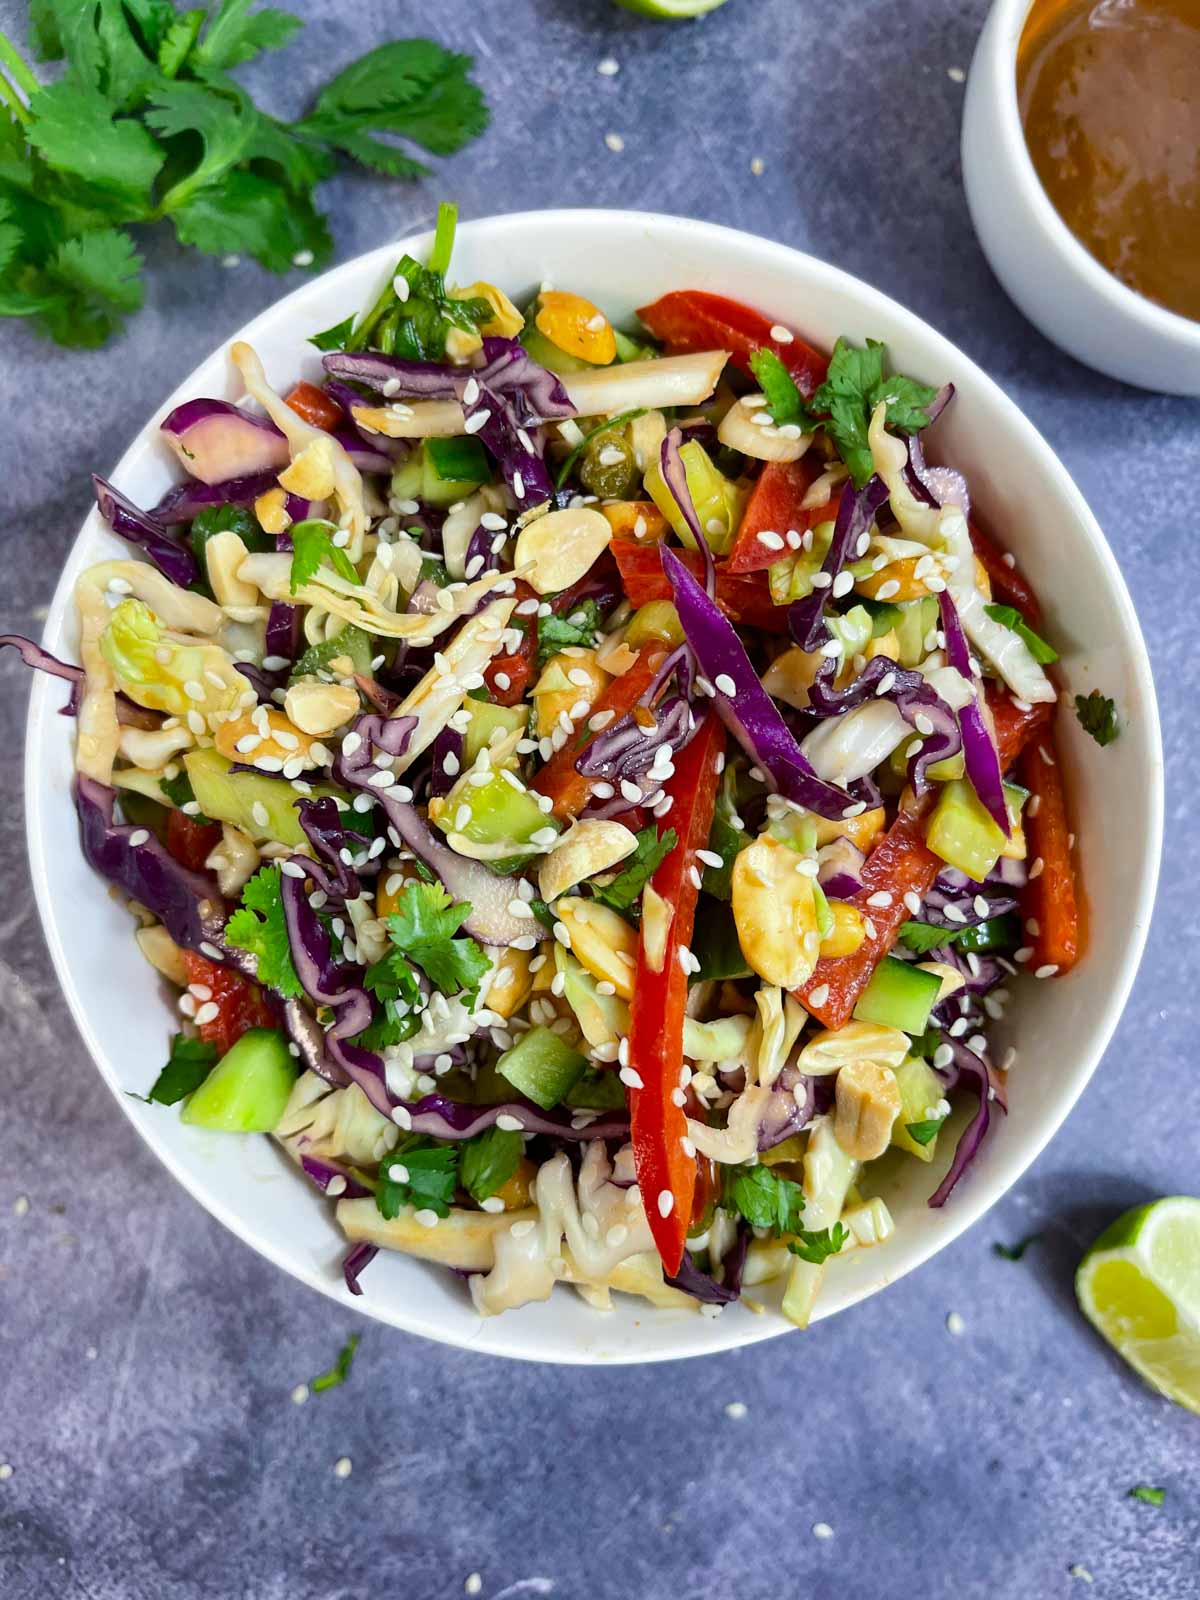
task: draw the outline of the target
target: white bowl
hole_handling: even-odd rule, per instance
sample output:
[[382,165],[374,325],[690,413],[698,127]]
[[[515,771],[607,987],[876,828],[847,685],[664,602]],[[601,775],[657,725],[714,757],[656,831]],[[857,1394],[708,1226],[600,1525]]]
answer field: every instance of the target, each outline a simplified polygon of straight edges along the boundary
[[[465,225],[455,247],[455,273],[462,282],[486,276],[519,297],[547,278],[592,297],[619,318],[667,290],[689,285],[740,296],[830,347],[838,334],[886,339],[896,369],[937,384],[953,379],[958,397],[938,427],[937,455],[965,469],[981,514],[1040,591],[1071,689],[1099,687],[1116,698],[1124,724],[1120,739],[1102,751],[1064,714],[1059,739],[1074,799],[1090,916],[1088,952],[1077,970],[1061,981],[1019,983],[1006,1033],[1022,1050],[1011,1084],[1011,1109],[943,1211],[925,1206],[940,1171],[911,1161],[888,1198],[899,1226],[892,1241],[834,1264],[815,1314],[828,1317],[905,1274],[954,1239],[1012,1185],[1059,1127],[1099,1061],[1129,992],[1149,922],[1159,856],[1162,805],[1161,754],[1153,686],[1138,624],[1117,565],[1081,495],[1032,425],[976,366],[915,316],[847,274],[790,249],[707,223],[623,212],[561,211],[505,216]],[[265,1137],[236,1138],[183,1125],[173,1109],[141,1104],[126,1091],[145,1091],[163,1060],[172,1017],[161,985],[135,948],[131,920],[82,861],[71,800],[73,724],[57,714],[64,687],[40,677],[33,690],[25,773],[33,883],[52,955],[78,1029],[122,1109],[166,1166],[213,1215],[265,1256],[320,1292],[402,1329],[489,1353],[559,1362],[629,1362],[697,1355],[773,1337],[790,1326],[773,1310],[760,1316],[739,1305],[712,1320],[686,1310],[661,1312],[623,1296],[612,1315],[596,1314],[564,1287],[548,1302],[481,1322],[458,1278],[408,1258],[381,1254],[365,1273],[361,1300],[347,1294],[338,1269],[344,1246],[327,1205]],[[304,338],[373,300],[402,247],[420,256],[430,241],[425,236],[376,250],[304,286],[242,329],[277,384],[319,373],[319,358]],[[137,503],[152,505],[177,474],[155,428],[167,409],[192,395],[236,396],[237,386],[223,345],[155,412],[112,476]],[[71,585],[84,566],[124,550],[93,511],[72,551],[49,614],[45,643],[70,657],[77,643]]]
[[1018,108],[1016,68],[1018,46],[1033,0],[995,0],[976,46],[965,95],[961,151],[966,197],[976,232],[994,272],[1015,303],[1047,338],[1088,366],[1126,382],[1157,391],[1200,396],[1200,322],[1176,314],[1135,292],[1106,270],[1071,233],[1050,200],[1036,172],[1025,141]]

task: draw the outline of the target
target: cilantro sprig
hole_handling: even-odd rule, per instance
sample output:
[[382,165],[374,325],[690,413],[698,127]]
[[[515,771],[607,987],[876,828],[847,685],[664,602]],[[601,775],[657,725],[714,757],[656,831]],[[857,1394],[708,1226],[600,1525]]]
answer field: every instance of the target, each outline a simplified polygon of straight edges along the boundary
[[674,849],[679,839],[674,829],[668,829],[660,837],[656,827],[652,824],[636,833],[637,847],[633,854],[627,858],[620,873],[606,886],[594,886],[593,893],[595,899],[619,912],[627,911],[639,898],[643,890],[664,858]]
[[1102,747],[1108,745],[1117,737],[1118,731],[1114,701],[1094,689],[1087,696],[1076,695],[1074,700],[1077,717],[1082,728]]
[[30,43],[36,60],[66,64],[56,83],[42,84],[6,37],[0,41],[0,315],[29,319],[38,331],[66,346],[99,347],[143,304],[142,258],[128,226],[169,222],[180,242],[214,255],[249,255],[273,272],[325,263],[333,248],[326,220],[314,201],[314,188],[334,173],[339,155],[393,177],[416,178],[428,170],[410,151],[449,155],[483,132],[489,118],[483,95],[471,77],[472,59],[420,38],[387,42],[345,68],[322,89],[310,114],[291,124],[264,111],[230,75],[234,69],[290,42],[303,25],[300,18],[269,6],[252,11],[252,0],[217,0],[208,7],[177,11],[171,0],[35,0],[30,13]]
[[1035,660],[1040,664],[1051,664],[1059,660],[1058,652],[1028,625],[1021,613],[1014,607],[998,604],[988,604],[983,607],[988,617],[1015,632],[1024,642]]
[[443,1218],[447,1216],[458,1182],[460,1152],[455,1144],[441,1143],[422,1135],[410,1135],[399,1143],[380,1163],[378,1188],[375,1197],[378,1210],[386,1220],[394,1220],[403,1206],[409,1205],[417,1210],[428,1209]]
[[789,1252],[814,1265],[819,1265],[830,1257],[839,1253],[848,1241],[849,1232],[840,1221],[827,1228],[815,1231],[800,1230],[796,1237],[788,1241]]
[[803,1192],[800,1185],[782,1176],[773,1168],[761,1165],[732,1168],[726,1176],[725,1201],[754,1227],[770,1231],[773,1235],[799,1233],[804,1203]]
[[750,366],[761,390],[769,413],[776,427],[795,423],[807,429],[817,425],[817,421],[811,417],[799,390],[787,368],[775,352],[763,346],[750,356]]
[[472,908],[466,904],[454,904],[440,883],[409,882],[399,894],[396,910],[388,919],[389,950],[366,970],[364,986],[380,1002],[381,1012],[355,1041],[368,1048],[381,1049],[412,1036],[418,1029],[413,1013],[422,990],[416,967],[422,970],[436,989],[447,995],[461,994],[466,1004],[474,1002],[491,962],[473,937],[454,937]]
[[256,977],[261,984],[287,998],[301,998],[303,989],[294,967],[281,896],[281,872],[278,864],[270,864],[260,869],[243,887],[241,905],[228,919],[223,936],[228,944],[252,953],[256,959]]
[[311,1380],[309,1387],[313,1393],[323,1392],[346,1382],[349,1376],[354,1356],[360,1341],[360,1334],[352,1334],[341,1348],[334,1364],[331,1368]]
[[319,520],[308,520],[293,525],[290,530],[293,546],[293,554],[290,572],[290,588],[293,595],[314,577],[322,566],[330,566],[336,574],[347,582],[356,585],[360,582],[359,576],[343,549],[333,543],[335,525]]
[[553,614],[538,620],[536,667],[539,674],[550,659],[566,648],[578,646],[591,647],[602,618],[601,610],[595,599],[588,599],[575,606],[564,616]]
[[872,415],[879,402],[886,402],[887,425],[903,433],[914,433],[929,425],[928,407],[938,391],[903,375],[884,375],[883,365],[885,348],[882,342],[867,338],[865,348],[857,349],[839,337],[829,364],[827,378],[810,399],[810,411],[820,417],[858,489],[867,483],[874,469],[867,433]]

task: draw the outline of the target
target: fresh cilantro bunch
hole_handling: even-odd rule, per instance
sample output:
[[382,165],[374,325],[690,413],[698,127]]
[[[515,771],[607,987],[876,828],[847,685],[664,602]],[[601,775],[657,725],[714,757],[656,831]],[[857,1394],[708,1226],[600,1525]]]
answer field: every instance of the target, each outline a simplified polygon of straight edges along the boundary
[[252,11],[253,0],[218,0],[213,6],[178,11],[170,0],[32,0],[29,41],[37,61],[66,63],[56,83],[41,84],[7,38],[0,34],[0,315],[30,319],[38,330],[66,346],[100,347],[142,303],[141,258],[128,226],[169,221],[181,243],[215,254],[249,254],[273,272],[324,262],[333,248],[325,217],[314,204],[313,190],[334,171],[338,152],[388,176],[413,178],[428,170],[404,148],[407,143],[441,156],[455,152],[483,131],[489,118],[482,93],[469,76],[473,62],[427,39],[405,39],[382,45],[343,70],[322,90],[310,115],[290,124],[260,109],[229,73],[264,52],[284,47],[302,26],[302,19],[270,6]]

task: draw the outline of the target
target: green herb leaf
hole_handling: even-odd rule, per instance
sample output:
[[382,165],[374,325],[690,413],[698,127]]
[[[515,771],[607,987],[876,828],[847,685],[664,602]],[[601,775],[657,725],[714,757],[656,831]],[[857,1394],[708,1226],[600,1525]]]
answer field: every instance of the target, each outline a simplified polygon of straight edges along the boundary
[[376,1192],[377,1207],[385,1219],[394,1220],[402,1206],[411,1205],[415,1210],[428,1209],[440,1217],[447,1216],[458,1182],[459,1149],[455,1144],[439,1142],[421,1135],[411,1135],[404,1139],[380,1163],[378,1188]]
[[203,37],[195,52],[195,59],[202,65],[215,68],[229,68],[251,60],[262,52],[282,48],[303,25],[301,18],[268,6],[251,14],[249,9],[255,0],[222,0],[211,17]]
[[256,977],[261,984],[287,998],[299,998],[304,992],[294,967],[282,905],[280,866],[271,864],[260,869],[246,884],[242,893],[240,906],[227,920],[224,936],[227,943],[250,952],[256,957]]
[[828,414],[825,426],[858,488],[864,486],[874,471],[867,433],[874,408],[886,400],[888,425],[901,432],[913,433],[929,425],[927,408],[938,391],[900,375],[883,376],[884,344],[869,338],[860,350],[839,337],[830,361],[827,378],[811,398],[810,407],[814,413]]
[[1165,1499],[1165,1492],[1164,1488],[1145,1485],[1136,1485],[1128,1491],[1128,1497],[1156,1506],[1162,1506]]
[[323,331],[309,337],[308,342],[321,351],[342,351],[348,347],[356,318],[353,313],[342,321]]
[[832,1256],[840,1252],[849,1238],[848,1231],[839,1220],[830,1228],[812,1232],[800,1229],[795,1238],[788,1241],[788,1251],[813,1265],[819,1265]]
[[391,135],[439,156],[454,153],[485,129],[490,118],[480,89],[469,79],[472,58],[447,51],[433,41],[420,38],[395,41],[369,52],[333,79],[319,95],[314,113],[295,127],[300,134],[341,150],[358,161],[390,176],[426,176],[428,169],[395,144],[387,143],[377,135]]
[[214,255],[249,254],[270,271],[281,272],[291,269],[297,255],[307,251],[318,264],[328,258],[333,246],[324,219],[314,208],[310,198],[278,183],[275,179],[239,168],[228,173],[221,181],[193,192],[171,210],[170,217],[180,241]]
[[1028,1248],[1043,1237],[1039,1231],[1030,1234],[1013,1246],[1008,1246],[998,1242],[993,1242],[993,1253],[1003,1259],[1014,1262],[1020,1261]]
[[594,886],[593,897],[613,909],[623,913],[638,901],[646,885],[663,860],[676,846],[678,837],[674,829],[668,829],[660,837],[656,826],[652,824],[636,833],[637,845],[635,852],[626,858],[618,875],[608,886]]
[[399,894],[396,911],[388,919],[388,930],[393,948],[366,970],[365,986],[383,1001],[402,1002],[401,1011],[413,1007],[421,990],[412,962],[421,968],[441,994],[461,994],[466,1005],[475,1002],[483,978],[490,969],[491,961],[474,938],[454,936],[471,908],[461,903],[456,905],[440,884],[411,882]]
[[315,520],[294,524],[290,530],[293,546],[290,580],[291,593],[295,594],[316,575],[322,566],[328,565],[345,581],[356,585],[360,583],[359,576],[343,550],[333,543],[333,534],[337,531],[333,524]]
[[479,1204],[492,1196],[507,1183],[516,1171],[523,1154],[524,1144],[523,1136],[518,1132],[493,1126],[463,1145],[460,1172],[461,1184]]
[[912,1140],[919,1145],[926,1146],[935,1138],[945,1119],[941,1117],[905,1124],[905,1131]]
[[738,810],[737,795],[738,772],[736,768],[727,764],[716,798],[707,846],[708,850],[720,855],[723,864],[719,867],[705,865],[702,886],[705,892],[724,902],[731,900],[733,868],[736,858],[747,839]]
[[779,1175],[774,1168],[760,1165],[733,1167],[727,1171],[725,1185],[725,1203],[731,1206],[754,1227],[769,1230],[773,1235],[798,1233],[804,1205],[803,1192],[800,1185]]
[[553,614],[538,620],[536,668],[539,673],[553,656],[566,648],[578,646],[591,647],[603,615],[595,600],[587,600],[573,608],[566,617]]
[[121,220],[134,220],[151,215],[153,186],[167,154],[141,124],[129,118],[114,118],[111,101],[71,72],[53,86],[41,89],[31,97],[27,138],[51,170],[76,178],[98,191],[100,203],[117,208]]
[[312,1392],[321,1392],[340,1385],[347,1381],[355,1353],[360,1341],[360,1334],[352,1334],[340,1351],[332,1368],[311,1380],[309,1387]]
[[915,920],[909,920],[902,924],[897,933],[897,941],[915,954],[926,955],[938,948],[953,945],[957,936],[956,930],[938,927]]
[[177,1032],[173,1037],[168,1061],[159,1074],[147,1097],[148,1101],[168,1105],[176,1104],[197,1089],[206,1078],[218,1060],[218,1050],[215,1044]]
[[765,347],[754,352],[750,357],[750,366],[766,401],[766,406],[776,426],[795,424],[808,431],[819,425],[819,420],[810,416],[799,390],[787,368],[775,352]]
[[1084,730],[1102,747],[1112,742],[1118,735],[1114,701],[1102,695],[1099,690],[1092,690],[1087,696],[1075,695],[1075,706],[1077,717]]
[[43,320],[52,336],[61,344],[86,348],[97,348],[122,327],[125,315],[141,307],[143,295],[139,274],[143,263],[129,235],[115,228],[99,228],[62,241],[45,263],[43,282],[53,298],[43,307]]
[[1035,661],[1044,665],[1056,662],[1059,658],[1058,652],[1026,623],[1020,612],[1011,606],[996,604],[984,605],[984,611],[988,617],[1015,632],[1025,643]]

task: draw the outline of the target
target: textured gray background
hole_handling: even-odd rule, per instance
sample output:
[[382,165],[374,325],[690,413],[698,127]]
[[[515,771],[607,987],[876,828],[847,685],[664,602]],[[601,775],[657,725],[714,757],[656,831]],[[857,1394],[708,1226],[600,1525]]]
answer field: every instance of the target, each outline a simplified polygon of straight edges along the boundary
[[[211,1222],[142,1148],[85,1057],[51,977],[24,866],[18,759],[28,685],[11,655],[0,661],[0,1039],[0,1462],[0,1592],[8,1599],[160,1600],[455,1596],[477,1570],[485,1597],[554,1596],[562,1600],[869,1600],[1068,1596],[1179,1600],[1200,1594],[1200,1421],[1153,1397],[1106,1351],[1074,1310],[1070,1276],[1083,1247],[1117,1211],[1153,1193],[1197,1190],[1195,798],[1200,782],[1194,701],[1198,405],[1134,392],[1084,371],[1045,343],[1008,304],[974,245],[956,159],[962,85],[984,0],[737,0],[695,25],[641,23],[600,0],[441,0],[435,5],[292,3],[312,20],[301,42],[258,75],[269,105],[298,110],[313,80],[388,36],[424,29],[475,55],[496,114],[489,135],[420,188],[343,175],[325,188],[341,260],[428,219],[440,194],[457,196],[465,217],[568,202],[698,214],[809,248],[892,293],[965,348],[1027,409],[1082,486],[1122,561],[1144,624],[1162,697],[1168,773],[1167,844],[1158,912],[1141,976],[1115,1042],[1077,1112],[1017,1190],[935,1263],[830,1325],[700,1364],[604,1371],[538,1369],[436,1348],[365,1322],[296,1286]],[[211,347],[287,287],[251,265],[226,269],[151,238],[149,303],[121,342],[102,354],[63,353],[10,324],[0,328],[5,406],[1,628],[34,630],[87,502],[87,471],[109,468],[146,415]],[[327,1366],[350,1330],[364,1335],[351,1383],[296,1407],[288,1391]],[[990,1250],[1036,1228],[1046,1237],[1016,1266]],[[1161,1510],[1125,1498],[1138,1481],[1167,1487]],[[21,37],[23,7],[2,0],[3,27]],[[615,80],[595,72],[606,54],[621,62]],[[966,1321],[961,1338],[944,1329],[952,1309]]]

